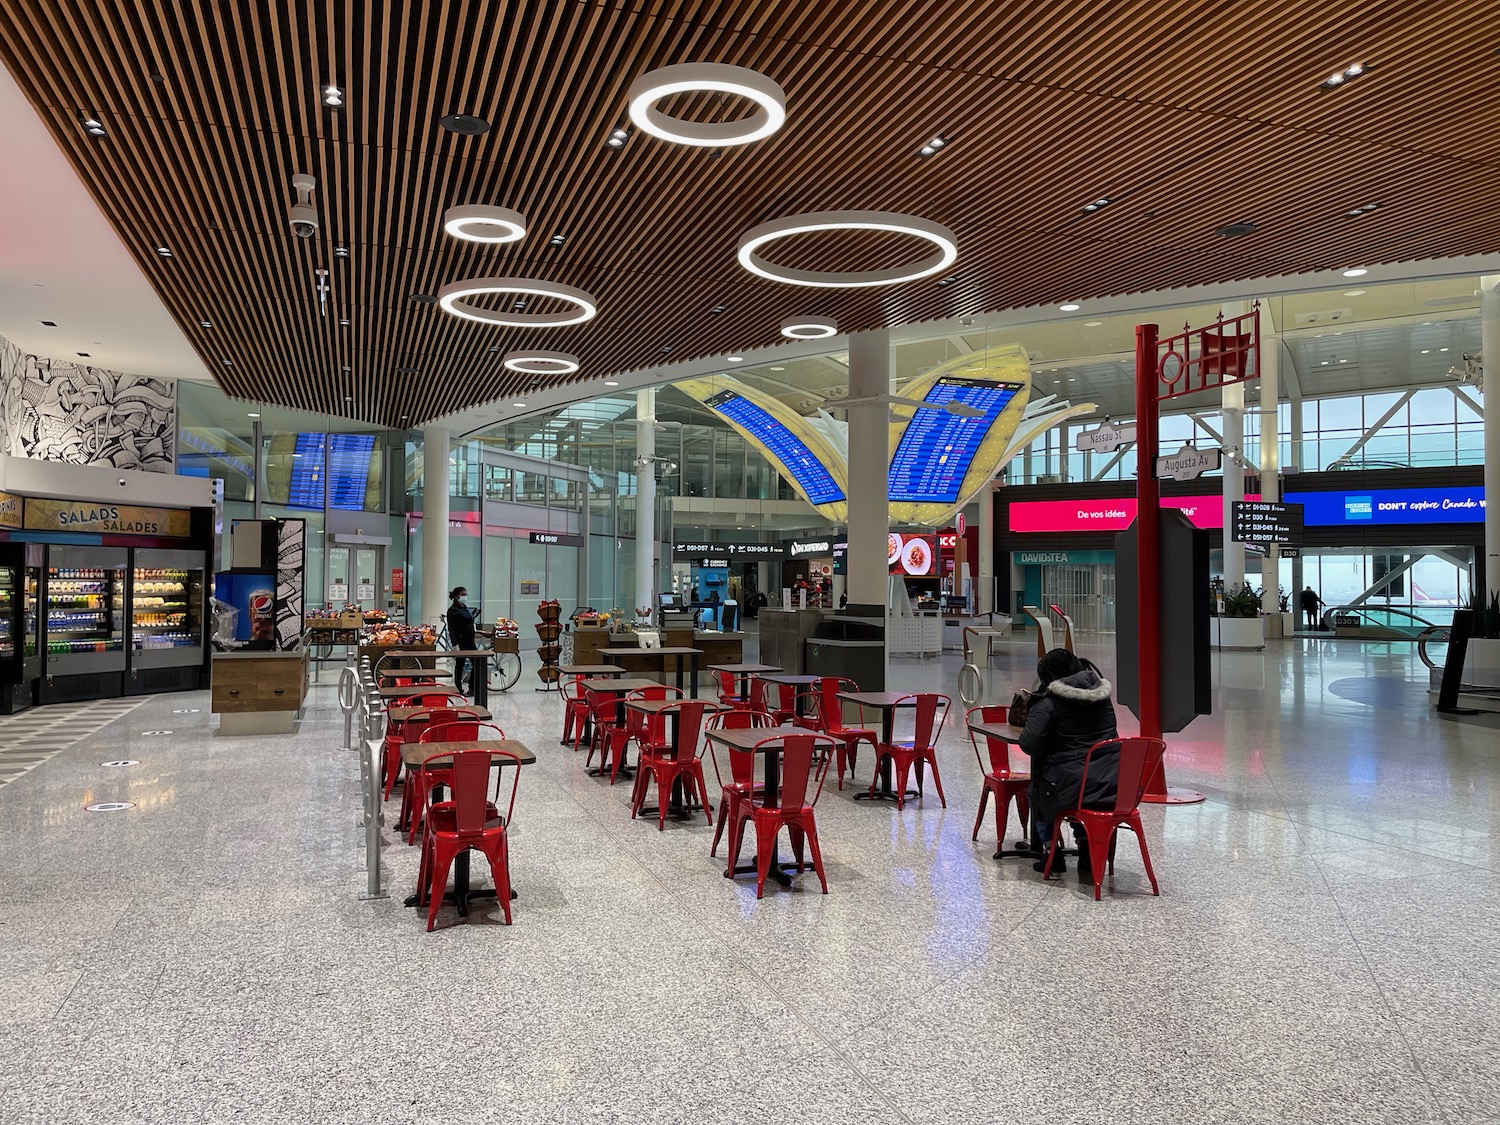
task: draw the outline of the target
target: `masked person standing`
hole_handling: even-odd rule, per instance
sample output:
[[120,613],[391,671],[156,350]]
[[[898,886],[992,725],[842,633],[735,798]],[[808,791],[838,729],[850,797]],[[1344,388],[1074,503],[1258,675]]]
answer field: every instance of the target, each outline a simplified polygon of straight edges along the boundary
[[[1060,647],[1043,655],[1036,668],[1041,687],[1032,699],[1019,745],[1031,758],[1032,783],[1028,789],[1035,842],[1045,852],[1057,816],[1077,804],[1088,752],[1099,742],[1119,738],[1110,686],[1092,663]],[[1110,807],[1115,799],[1119,772],[1118,745],[1096,754],[1089,765],[1087,790],[1083,795],[1084,806]],[[1093,881],[1084,829],[1075,825],[1075,840],[1079,849],[1079,873],[1082,880]],[[1053,864],[1054,872],[1067,870],[1060,852]],[[1045,868],[1045,854],[1033,866],[1038,872]]]
[[[450,645],[454,650],[474,650],[477,644],[475,620],[476,612],[467,605],[467,588],[460,586],[450,592],[451,603],[445,614]],[[481,662],[466,658],[455,658],[455,688],[459,693],[472,695],[474,690],[473,678],[481,673]],[[464,684],[464,674],[467,665],[470,675],[470,681],[466,692]]]

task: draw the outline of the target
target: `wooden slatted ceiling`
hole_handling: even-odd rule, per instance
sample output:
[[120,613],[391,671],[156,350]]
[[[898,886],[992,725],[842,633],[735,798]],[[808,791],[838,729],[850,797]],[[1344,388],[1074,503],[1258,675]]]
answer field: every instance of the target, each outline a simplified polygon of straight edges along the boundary
[[[936,0],[590,2],[586,0],[464,0],[410,5],[191,0],[174,3],[0,0],[0,52],[210,368],[232,394],[398,425],[525,392],[533,378],[503,371],[502,353],[521,346],[578,352],[581,381],[773,343],[784,315],[829,314],[851,331],[1087,297],[1390,261],[1497,250],[1487,188],[1500,161],[1500,62],[1489,39],[1500,0],[1436,0],[1414,17],[1405,5],[1348,7],[1280,0],[1234,10],[1208,0],[1162,0],[1115,6]],[[961,237],[957,281],[840,292],[791,288],[746,275],[733,259],[739,233],[767,218],[838,207],[912,211],[950,225]],[[769,140],[712,154],[637,135],[617,154],[602,142],[625,118],[625,90],[643,71],[683,60],[735,62],[773,76],[788,91],[789,124]],[[600,298],[601,316],[587,325],[543,332],[472,325],[408,300],[459,277],[529,275],[585,288]],[[483,250],[442,236],[440,214],[458,202],[499,202],[529,215],[533,234],[521,245]],[[907,259],[911,246],[880,237],[822,236],[781,246],[778,261],[854,270]],[[296,240],[285,222],[294,171],[316,175],[319,237]],[[448,112],[478,113],[495,125],[484,137],[456,138],[435,123]],[[718,99],[682,96],[666,107],[701,118],[739,112]],[[1326,74],[1355,61],[1376,69],[1335,94],[1316,88]],[[914,149],[939,129],[953,142],[937,159],[918,160]],[[110,135],[94,142],[77,125],[81,109],[100,112]],[[1261,225],[1248,239],[1220,240],[1213,229],[1244,218]],[[318,316],[314,270],[331,270],[329,315]],[[348,91],[346,109],[324,108],[320,88],[332,81]],[[1116,202],[1094,216],[1080,215],[1081,204],[1105,194]],[[1372,200],[1385,207],[1353,221],[1344,212]]]

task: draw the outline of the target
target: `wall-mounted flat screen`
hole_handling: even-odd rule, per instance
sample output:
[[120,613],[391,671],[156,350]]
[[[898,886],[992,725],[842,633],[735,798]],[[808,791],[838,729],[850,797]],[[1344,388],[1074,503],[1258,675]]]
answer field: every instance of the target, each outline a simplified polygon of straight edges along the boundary
[[893,456],[889,472],[889,498],[892,503],[957,504],[962,485],[979,447],[1006,406],[1026,387],[1022,384],[944,375],[929,388],[922,401],[939,407],[954,402],[983,412],[969,418],[940,409],[915,409]]
[[733,391],[723,391],[708,398],[704,404],[738,426],[783,465],[810,502],[815,505],[845,501],[845,494],[828,469],[791,430],[762,407]]
[[[325,435],[321,433],[297,433],[291,459],[287,503],[288,507],[321,509],[324,505]],[[278,437],[272,440],[271,456],[275,457],[281,452],[283,439]]]
[[369,433],[333,434],[328,435],[328,503],[331,508],[359,511],[367,509],[367,493],[370,481],[372,459],[375,449],[375,435]]

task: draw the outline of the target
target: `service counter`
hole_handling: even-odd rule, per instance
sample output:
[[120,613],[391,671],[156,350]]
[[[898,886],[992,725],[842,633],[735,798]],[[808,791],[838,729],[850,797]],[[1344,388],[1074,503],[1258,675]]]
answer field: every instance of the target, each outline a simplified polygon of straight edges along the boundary
[[220,734],[276,734],[295,733],[295,723],[302,709],[308,688],[308,648],[298,650],[213,653],[211,665],[211,713],[220,715]]

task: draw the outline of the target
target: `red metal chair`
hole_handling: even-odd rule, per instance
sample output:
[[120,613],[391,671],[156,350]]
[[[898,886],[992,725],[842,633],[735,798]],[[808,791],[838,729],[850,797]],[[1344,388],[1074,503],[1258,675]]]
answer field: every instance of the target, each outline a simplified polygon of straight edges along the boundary
[[[624,762],[628,741],[636,741],[639,754],[663,750],[669,747],[666,718],[660,715],[649,715],[631,710],[627,706],[625,710],[625,739],[618,743],[611,764],[611,784],[613,784]],[[664,701],[681,699],[685,693],[674,687],[662,685],[630,691],[626,697],[625,703],[633,701]]]
[[738,690],[739,686],[737,674],[732,672],[718,671],[715,675],[718,692],[718,702],[722,705],[738,709],[746,709],[752,706],[753,692],[752,688],[752,697],[741,696]]
[[[726,784],[720,771],[714,744],[706,739],[721,791],[717,822],[709,855],[714,856],[726,824],[734,815],[740,802],[750,798],[762,788],[753,781],[753,759],[730,759],[731,781]],[[743,710],[717,713],[708,717],[705,730],[726,729],[749,729],[768,728],[777,725],[770,713],[760,710]],[[734,772],[744,766],[743,772]]]
[[[762,792],[760,803],[752,797],[740,802],[733,819],[727,869],[732,874],[738,863],[746,820],[755,825],[757,865],[757,899],[763,897],[764,883],[777,850],[777,837],[784,826],[788,831],[799,873],[804,870],[804,841],[811,852],[813,865],[825,894],[828,890],[818,839],[813,807],[820,795],[837,742],[827,736],[810,732],[803,734],[770,736],[759,745],[781,741],[779,793]],[[753,770],[753,759],[759,753],[730,748],[731,763],[742,760],[737,770]],[[808,791],[815,778],[817,786],[808,800]],[[821,754],[815,749],[820,743],[827,748]]]
[[[394,723],[387,721],[384,740],[383,775],[383,799],[388,801],[402,771],[401,747],[405,741],[415,741],[416,735],[408,736],[405,727],[412,720],[408,719],[406,723]],[[388,706],[405,706],[429,708],[443,708],[447,706],[449,697],[445,695],[416,696],[394,702]],[[435,703],[426,702],[427,699],[436,699]],[[403,817],[405,814],[405,804],[403,804]]]
[[700,700],[677,700],[656,717],[665,722],[676,717],[676,748],[664,739],[664,745],[642,750],[638,758],[632,798],[632,820],[644,806],[650,782],[653,778],[657,784],[659,831],[663,830],[669,803],[669,795],[675,783],[682,781],[685,799],[690,800],[694,792],[687,786],[694,784],[706,817],[712,822],[701,757],[703,720],[707,704]]
[[[430,770],[426,769],[408,770],[408,781],[403,800],[402,822],[407,826],[409,846],[415,843],[417,831],[421,826],[428,791],[435,787],[451,785],[451,771],[441,766]],[[494,723],[461,718],[443,722],[431,722],[418,734],[418,743],[477,741],[484,737],[491,737],[502,742],[506,737],[502,729]],[[497,799],[499,780],[497,776]]]
[[798,706],[798,695],[796,685],[791,684],[763,682],[762,709],[770,713],[777,725],[793,722],[796,718]]
[[[903,809],[906,783],[912,767],[916,767],[917,790],[921,794],[924,766],[930,765],[941,803],[946,808],[936,754],[936,745],[952,706],[951,697],[934,693],[910,694],[901,698],[915,700],[915,721],[914,736],[911,742],[898,741],[877,745],[876,772],[877,776],[881,760],[887,756],[892,758],[896,775],[897,809]],[[874,795],[878,777],[873,777],[869,793]]]
[[[506,925],[511,924],[511,890],[509,872],[508,826],[512,821],[520,771],[520,756],[508,751],[469,750],[451,754],[451,800],[433,803],[429,789],[419,877],[419,899],[428,906],[428,932],[434,928],[436,915],[444,895],[452,862],[462,850],[472,848],[484,853],[489,863]],[[515,768],[506,815],[500,816],[497,805],[487,799],[488,779],[492,766]],[[423,773],[438,767],[442,754],[423,762]]]
[[[1077,804],[1056,817],[1043,876],[1048,879],[1065,822],[1070,821],[1081,826],[1086,836],[1093,874],[1095,899],[1100,901],[1102,880],[1106,865],[1112,875],[1118,828],[1126,827],[1136,834],[1146,872],[1156,896],[1159,892],[1138,810],[1149,779],[1159,767],[1165,750],[1165,743],[1157,738],[1131,737],[1103,741],[1091,747],[1086,758]],[[1089,771],[1096,757],[1108,755],[1112,748],[1117,752],[1119,762],[1117,792],[1113,806],[1108,808],[1083,807],[1083,796],[1087,788]]]
[[562,741],[567,742],[571,739],[574,751],[577,752],[588,724],[590,713],[588,703],[581,686],[582,677],[575,677],[562,684],[561,690],[565,708]]
[[603,769],[609,762],[615,743],[625,738],[625,725],[619,717],[620,701],[615,694],[586,691],[585,698],[590,711],[592,726],[589,750],[586,759],[586,767],[592,767],[596,750],[600,753],[599,769]]
[[856,692],[860,689],[854,681],[839,677],[822,677],[817,690],[817,722],[819,731],[837,740],[838,745],[836,749],[838,786],[841,791],[847,764],[847,769],[852,778],[859,742],[868,742],[873,752],[879,753],[877,731],[868,728],[844,726],[843,703],[838,697],[838,692]]
[[[422,732],[434,723],[449,722],[463,717],[463,713],[450,709],[440,707],[416,711],[402,723],[388,723],[385,750],[386,785],[385,799],[389,799],[396,777],[402,770],[401,748],[406,743],[419,741]],[[399,828],[404,826],[415,807],[412,803],[411,787],[404,785],[402,805],[397,824]]]
[[1004,739],[986,735],[988,766],[981,752],[972,726],[975,722],[1005,724],[1008,720],[1009,707],[1002,705],[971,707],[965,714],[966,725],[983,778],[981,798],[971,838],[976,840],[990,796],[994,794],[997,849],[1003,849],[1004,828],[1008,818],[1010,803],[1014,799],[1023,838],[1029,821],[1029,803],[1027,791],[1031,779],[1029,773],[1013,771],[1010,764],[1010,743]]

